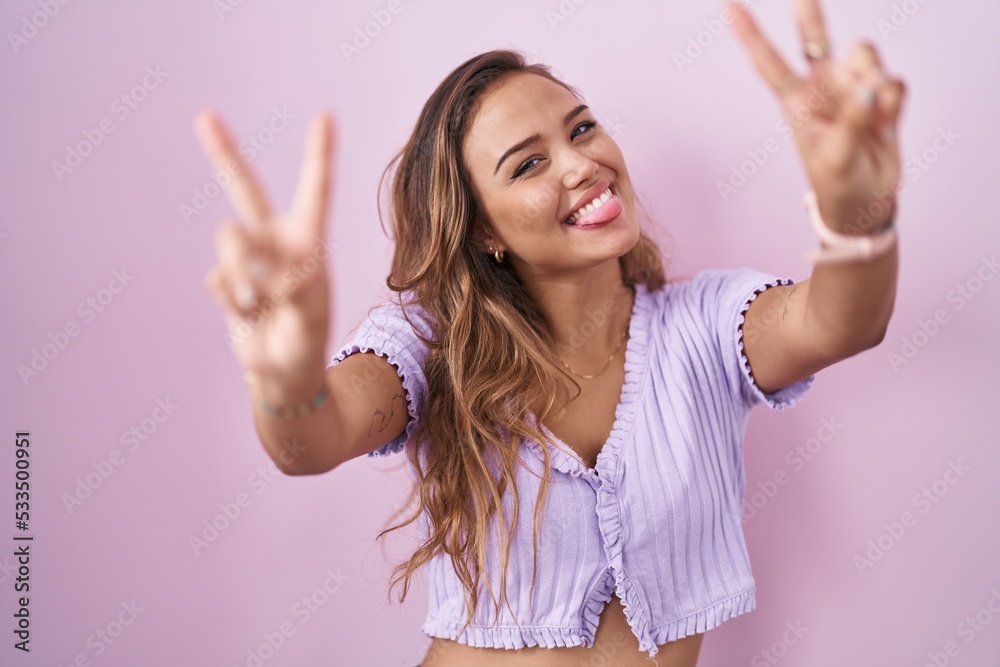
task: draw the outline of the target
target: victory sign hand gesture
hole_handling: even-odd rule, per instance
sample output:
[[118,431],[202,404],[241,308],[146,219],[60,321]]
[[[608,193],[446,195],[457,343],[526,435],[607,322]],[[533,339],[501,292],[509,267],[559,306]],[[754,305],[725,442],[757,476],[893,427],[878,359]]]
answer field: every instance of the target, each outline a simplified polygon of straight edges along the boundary
[[325,369],[325,347],[330,324],[329,284],[325,230],[330,198],[333,124],[329,115],[316,115],[309,126],[299,180],[291,209],[282,215],[274,212],[265,194],[243,158],[220,118],[208,110],[195,117],[195,130],[204,149],[216,169],[230,173],[231,181],[226,191],[240,219],[227,219],[217,228],[216,243],[219,263],[206,274],[205,283],[224,312],[234,353],[257,387],[261,397],[273,404],[295,403],[312,398],[323,384]]
[[758,70],[778,97],[790,125],[817,199],[821,216],[828,226],[843,233],[873,233],[890,219],[895,202],[901,168],[897,130],[905,89],[902,81],[886,75],[879,56],[871,42],[859,42],[841,62],[832,59],[830,43],[818,0],[794,0],[799,29],[810,71],[802,77],[793,71],[758,28],[748,12],[740,4],[730,3],[729,10],[734,14],[733,26]]

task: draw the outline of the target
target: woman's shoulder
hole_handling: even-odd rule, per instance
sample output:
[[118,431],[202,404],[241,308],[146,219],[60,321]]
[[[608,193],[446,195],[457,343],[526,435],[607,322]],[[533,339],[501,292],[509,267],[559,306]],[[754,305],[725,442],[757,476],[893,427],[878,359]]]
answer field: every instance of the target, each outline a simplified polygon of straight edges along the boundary
[[664,284],[651,293],[654,302],[662,308],[672,308],[681,307],[686,304],[703,306],[718,303],[734,297],[738,298],[755,289],[790,281],[745,265],[735,267],[720,267],[700,269],[692,273],[678,274],[667,278]]
[[649,302],[653,312],[648,322],[650,326],[658,328],[663,331],[681,329],[689,331],[709,329],[716,329],[727,336],[731,329],[740,325],[746,310],[759,293],[772,286],[793,283],[792,279],[780,277],[746,266],[701,269],[685,275],[675,275],[668,278],[663,285],[650,292]]
[[375,305],[370,308],[363,324],[377,328],[388,328],[392,330],[408,334],[417,334],[421,337],[429,339],[434,338],[436,330],[435,321],[430,314],[420,303],[416,293],[412,289],[401,292],[393,292],[381,295]]
[[[714,386],[719,389],[725,388],[747,408],[765,401],[773,410],[793,406],[808,388],[812,380],[808,379],[775,393],[765,394],[757,387],[744,351],[743,328],[746,312],[760,293],[774,286],[792,284],[794,280],[745,266],[704,269],[690,275],[669,281],[655,293],[657,305],[653,337],[674,354],[686,352],[691,364],[699,364],[698,377],[716,379]],[[702,386],[713,386],[707,382]]]

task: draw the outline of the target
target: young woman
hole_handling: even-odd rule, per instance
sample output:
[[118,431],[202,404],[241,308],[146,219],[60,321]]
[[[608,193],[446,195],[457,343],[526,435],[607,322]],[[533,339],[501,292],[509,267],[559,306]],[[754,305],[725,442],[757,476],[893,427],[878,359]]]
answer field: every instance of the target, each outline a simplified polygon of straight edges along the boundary
[[414,571],[428,565],[431,605],[423,630],[434,638],[423,666],[645,664],[695,666],[704,632],[755,607],[755,590],[740,521],[744,490],[742,442],[749,410],[760,403],[782,410],[803,397],[818,370],[880,343],[892,312],[898,259],[893,221],[900,162],[895,134],[903,93],[902,82],[885,76],[872,46],[860,43],[841,64],[832,60],[817,0],[796,2],[810,75],[795,76],[739,5],[730,6],[736,30],[788,113],[812,186],[806,200],[823,245],[810,279],[796,283],[748,268],[704,270],[689,280],[666,280],[658,247],[640,230],[633,187],[622,153],[575,90],[509,50],[484,53],[457,67],[431,95],[396,163],[391,200],[396,247],[387,284],[398,297],[372,310],[353,339],[328,361],[329,279],[324,253],[333,139],[331,118],[320,114],[310,125],[299,190],[288,214],[276,215],[216,115],[201,113],[195,126],[215,166],[233,173],[229,194],[241,220],[222,224],[216,237],[220,262],[205,279],[223,310],[253,398],[255,426],[269,454],[287,474],[320,474],[358,456],[405,452],[413,478],[413,514],[397,528],[419,520],[424,542],[396,572],[405,596]]

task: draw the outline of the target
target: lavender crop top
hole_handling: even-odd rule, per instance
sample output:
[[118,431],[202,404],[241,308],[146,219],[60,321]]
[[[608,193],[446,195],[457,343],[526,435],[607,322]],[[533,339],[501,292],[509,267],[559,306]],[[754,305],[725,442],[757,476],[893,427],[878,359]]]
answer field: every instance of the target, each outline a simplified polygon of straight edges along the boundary
[[[565,444],[566,453],[548,444],[552,469],[548,500],[542,520],[533,606],[528,605],[532,566],[532,520],[543,460],[539,442],[522,441],[522,456],[533,470],[518,469],[516,480],[521,502],[507,580],[510,609],[502,606],[498,623],[486,585],[480,582],[480,601],[472,625],[460,632],[466,613],[463,591],[447,556],[438,555],[428,563],[429,605],[422,632],[477,647],[502,648],[592,646],[600,613],[615,591],[622,601],[628,624],[650,657],[658,653],[657,645],[708,630],[755,608],[755,586],[740,518],[745,489],[743,442],[750,410],[761,402],[776,410],[796,405],[812,384],[814,375],[769,394],[756,387],[743,348],[741,327],[750,302],[766,288],[795,282],[745,268],[703,270],[692,278],[652,290],[637,284],[625,355],[625,379],[612,430],[592,470]],[[404,433],[368,457],[401,452],[420,416],[427,386],[422,366],[427,352],[393,299],[381,304],[364,319],[353,338],[333,356],[331,367],[355,352],[373,350],[396,366],[404,387],[410,421]],[[410,321],[432,339],[426,313],[407,306]],[[494,591],[499,591],[499,559],[495,556],[488,574]]]

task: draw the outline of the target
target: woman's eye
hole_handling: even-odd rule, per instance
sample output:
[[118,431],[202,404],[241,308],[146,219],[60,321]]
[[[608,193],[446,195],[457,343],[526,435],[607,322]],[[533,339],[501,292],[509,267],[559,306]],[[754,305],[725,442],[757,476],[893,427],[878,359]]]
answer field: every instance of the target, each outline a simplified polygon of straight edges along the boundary
[[[589,130],[598,124],[594,121],[588,121],[581,124],[575,128],[574,132],[582,128]],[[573,136],[578,136],[577,134]]]
[[[513,175],[513,179],[517,179],[533,169],[535,165],[541,158],[532,157],[530,158],[520,165]],[[575,138],[584,132],[577,134],[577,131],[582,129],[588,131],[597,126],[596,121],[586,121],[576,127],[571,135],[571,138]]]
[[540,158],[530,158],[523,163],[522,163],[518,169],[514,174],[514,179],[519,177],[534,167],[534,161],[540,161]]

